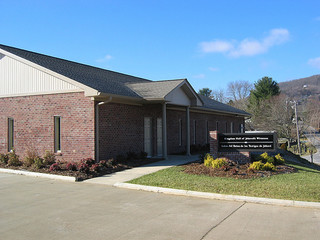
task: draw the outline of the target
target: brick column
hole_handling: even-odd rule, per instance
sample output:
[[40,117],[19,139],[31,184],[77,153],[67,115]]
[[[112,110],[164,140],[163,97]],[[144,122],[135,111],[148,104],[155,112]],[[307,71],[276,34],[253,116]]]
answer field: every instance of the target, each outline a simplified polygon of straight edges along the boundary
[[218,131],[210,131],[210,154],[215,158],[219,157],[218,156]]

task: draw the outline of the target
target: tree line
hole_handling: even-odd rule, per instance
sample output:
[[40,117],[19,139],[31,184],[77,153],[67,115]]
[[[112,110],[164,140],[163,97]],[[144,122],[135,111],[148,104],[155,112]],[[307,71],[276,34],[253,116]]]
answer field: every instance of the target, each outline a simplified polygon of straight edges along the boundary
[[[296,122],[294,108],[294,99],[293,99],[286,95],[281,93],[278,83],[270,77],[264,77],[252,84],[247,81],[239,81],[228,83],[227,91],[217,90],[212,90],[208,88],[199,89],[199,94],[206,96],[213,99],[230,105],[239,109],[241,109],[251,114],[251,118],[246,121],[246,130],[276,131],[279,137],[288,139],[289,142],[296,138]],[[314,121],[320,117],[320,115],[311,117],[313,111],[303,111],[301,114],[301,120],[299,117],[300,123],[303,118],[308,124],[310,119]],[[308,108],[306,103],[302,110]],[[309,105],[315,104],[309,100]],[[305,129],[301,128],[302,132]]]

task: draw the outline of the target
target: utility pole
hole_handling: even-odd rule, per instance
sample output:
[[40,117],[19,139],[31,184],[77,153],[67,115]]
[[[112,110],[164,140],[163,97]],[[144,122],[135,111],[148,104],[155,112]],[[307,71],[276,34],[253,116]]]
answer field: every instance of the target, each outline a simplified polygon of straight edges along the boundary
[[295,101],[294,100],[295,112],[296,128],[297,134],[297,138],[298,150],[300,157],[301,155],[301,150],[300,143],[299,128],[298,121],[297,106],[297,102]]

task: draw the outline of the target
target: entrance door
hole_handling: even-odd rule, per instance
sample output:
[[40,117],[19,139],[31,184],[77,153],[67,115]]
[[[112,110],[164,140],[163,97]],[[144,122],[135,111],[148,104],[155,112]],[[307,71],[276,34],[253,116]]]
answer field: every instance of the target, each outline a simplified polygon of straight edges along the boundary
[[162,118],[157,118],[157,154],[158,156],[162,156],[163,155],[162,150],[163,150],[162,147]]
[[148,154],[149,158],[152,154],[152,121],[150,117],[145,117],[144,120],[144,151]]

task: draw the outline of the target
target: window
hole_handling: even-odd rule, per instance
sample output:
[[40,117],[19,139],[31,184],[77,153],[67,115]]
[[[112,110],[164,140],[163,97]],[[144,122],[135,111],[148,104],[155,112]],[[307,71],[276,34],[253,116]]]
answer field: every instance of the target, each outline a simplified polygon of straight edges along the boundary
[[216,121],[216,131],[219,131],[219,121]]
[[196,144],[196,132],[197,134],[196,129],[196,120],[194,120],[193,123],[194,127],[193,128],[194,132],[193,133],[193,144]]
[[14,122],[13,118],[8,118],[8,152],[10,152],[14,147]]
[[59,116],[54,116],[54,152],[60,152],[61,150],[61,117]]
[[226,122],[225,125],[225,132],[228,133],[228,122]]
[[183,120],[179,119],[179,146],[182,146],[182,121]]
[[230,127],[230,132],[233,133],[234,133],[234,126],[232,121]]

